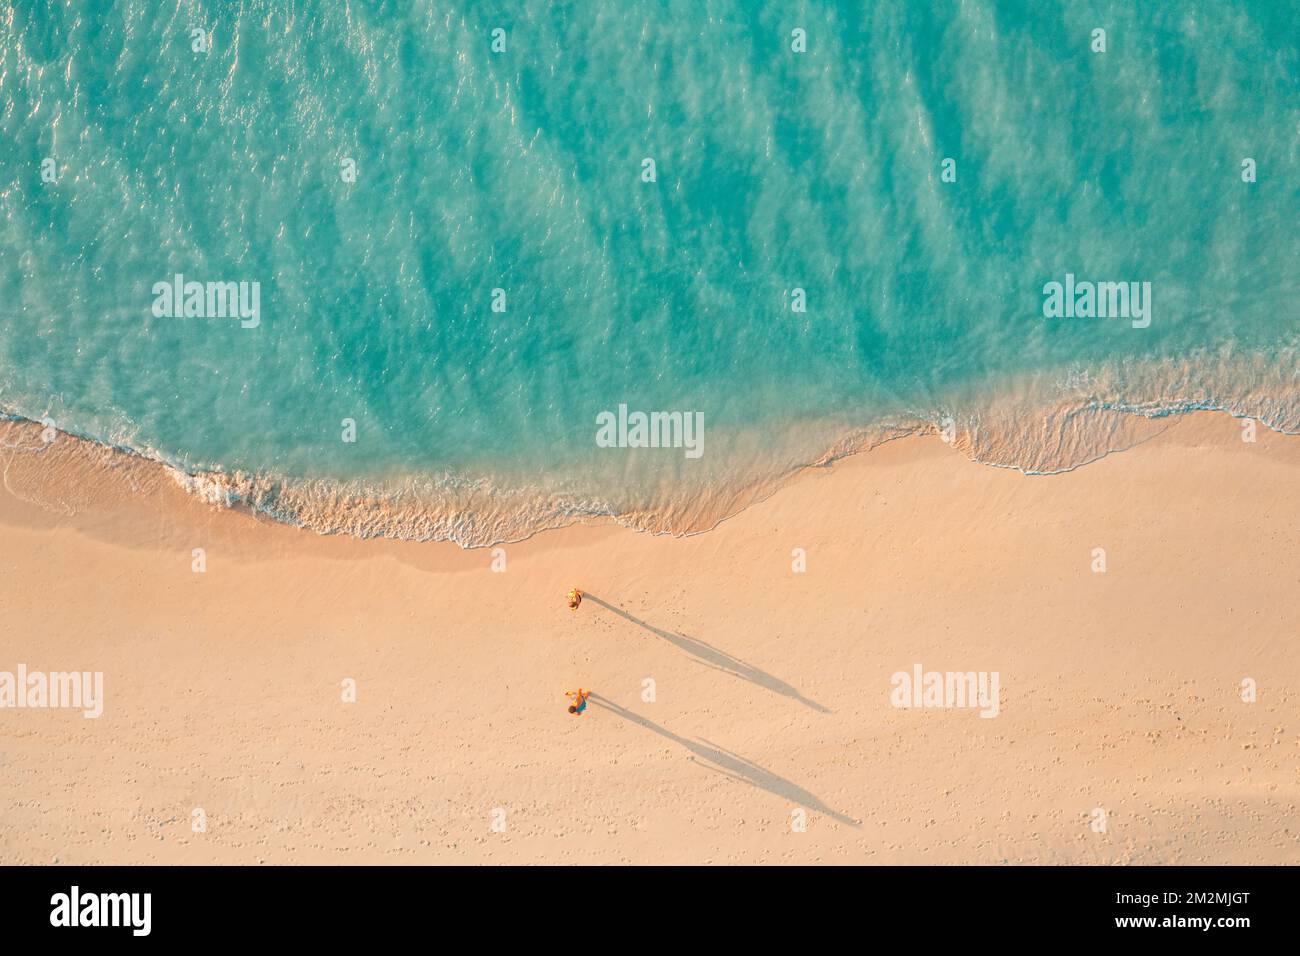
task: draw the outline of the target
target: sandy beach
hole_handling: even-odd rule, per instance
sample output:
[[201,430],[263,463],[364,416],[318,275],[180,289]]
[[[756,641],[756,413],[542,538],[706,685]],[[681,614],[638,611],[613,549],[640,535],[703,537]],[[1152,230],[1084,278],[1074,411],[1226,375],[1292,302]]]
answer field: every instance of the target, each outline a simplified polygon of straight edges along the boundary
[[[550,531],[497,552],[437,544],[326,537],[202,502],[157,465],[60,436],[45,446],[35,425],[5,424],[0,519],[0,669],[103,672],[103,716],[90,720],[74,709],[0,709],[0,863],[585,863],[1276,864],[1300,862],[1300,652],[1300,439],[1260,430],[1253,444],[1225,414],[1171,417],[1149,442],[1065,474],[1038,478],[979,464],[935,437],[905,438],[798,477],[771,497],[697,537],[654,537],[607,524]],[[891,675],[923,670],[998,674],[997,716],[972,707],[893,707]],[[594,690],[586,715],[568,715],[564,690]],[[572,614],[563,597],[576,584],[589,598]]]

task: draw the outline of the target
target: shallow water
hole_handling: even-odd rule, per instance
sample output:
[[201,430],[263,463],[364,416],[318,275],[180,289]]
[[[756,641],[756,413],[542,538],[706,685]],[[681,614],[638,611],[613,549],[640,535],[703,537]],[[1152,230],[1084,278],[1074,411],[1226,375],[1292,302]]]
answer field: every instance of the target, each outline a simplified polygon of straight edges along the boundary
[[[220,495],[323,531],[444,538],[479,546],[589,515],[614,515],[638,528],[682,532],[706,527],[799,467],[906,430],[938,427],[980,459],[1037,473],[1070,468],[1133,442],[1143,417],[1208,406],[1300,430],[1297,50],[1294,3],[1162,5],[979,2],[846,4],[670,3],[650,9],[603,4],[163,3],[135,1],[87,8],[17,4],[0,15],[0,409],[164,459]],[[617,408],[702,414],[703,455],[676,448],[602,448],[597,442],[597,415]],[[155,287],[179,274],[196,281],[259,283],[257,326],[235,318],[157,315]],[[1070,276],[1095,282],[1151,283],[1146,317],[1045,317],[1044,285]],[[194,52],[191,29],[210,30],[210,51]],[[792,50],[794,29],[806,30],[806,53]],[[1106,29],[1106,52],[1092,51],[1096,27]],[[43,160],[54,160],[57,182],[42,181]]]

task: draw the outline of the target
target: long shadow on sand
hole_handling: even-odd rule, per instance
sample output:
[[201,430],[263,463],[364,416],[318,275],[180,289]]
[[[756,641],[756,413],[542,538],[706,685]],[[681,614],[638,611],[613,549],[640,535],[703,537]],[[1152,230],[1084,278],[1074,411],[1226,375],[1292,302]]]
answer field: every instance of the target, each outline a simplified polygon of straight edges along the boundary
[[860,826],[860,822],[830,808],[813,794],[794,783],[738,755],[705,741],[692,741],[673,733],[648,719],[626,709],[593,692],[588,698],[598,706],[608,710],[628,721],[653,732],[685,748],[701,760],[708,762],[701,765],[723,775],[766,791],[794,804],[817,812],[854,827]]
[[655,627],[620,608],[589,593],[584,593],[583,598],[593,602],[685,651],[701,663],[795,700],[821,713],[832,713],[829,709],[799,693],[797,689],[772,675],[701,640]]

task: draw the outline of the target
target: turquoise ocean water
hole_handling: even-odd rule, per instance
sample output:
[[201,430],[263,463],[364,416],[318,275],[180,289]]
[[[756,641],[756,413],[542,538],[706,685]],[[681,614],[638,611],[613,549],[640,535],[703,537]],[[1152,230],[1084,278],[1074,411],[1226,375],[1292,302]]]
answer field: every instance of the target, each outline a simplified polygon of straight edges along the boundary
[[[82,2],[0,6],[0,410],[151,455],[273,515],[321,530],[493,543],[588,515],[614,515],[639,528],[679,532],[703,528],[796,468],[900,432],[948,427],[977,458],[1038,473],[1071,467],[1124,445],[1133,419],[1212,407],[1300,431],[1300,178],[1300,5],[1294,2],[662,2]],[[705,453],[598,447],[596,415],[619,407],[702,413]],[[1072,274],[1080,280],[1151,283],[1149,328],[1122,318],[1045,318],[1043,286]],[[153,314],[153,285],[178,273],[191,280],[260,283],[260,322]],[[208,52],[195,52],[195,28],[211,36]]]

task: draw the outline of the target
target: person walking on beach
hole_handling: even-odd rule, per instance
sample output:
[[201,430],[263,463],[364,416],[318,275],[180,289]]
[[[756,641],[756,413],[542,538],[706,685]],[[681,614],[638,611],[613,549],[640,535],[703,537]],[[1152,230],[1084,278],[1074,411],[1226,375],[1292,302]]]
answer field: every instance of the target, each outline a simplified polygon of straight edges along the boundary
[[580,590],[575,587],[571,589],[568,595],[568,606],[571,611],[576,611],[582,600],[582,594]]
[[565,695],[574,702],[568,708],[568,712],[576,716],[581,716],[587,706],[587,699],[590,692],[579,688],[576,692],[572,691],[566,691]]

